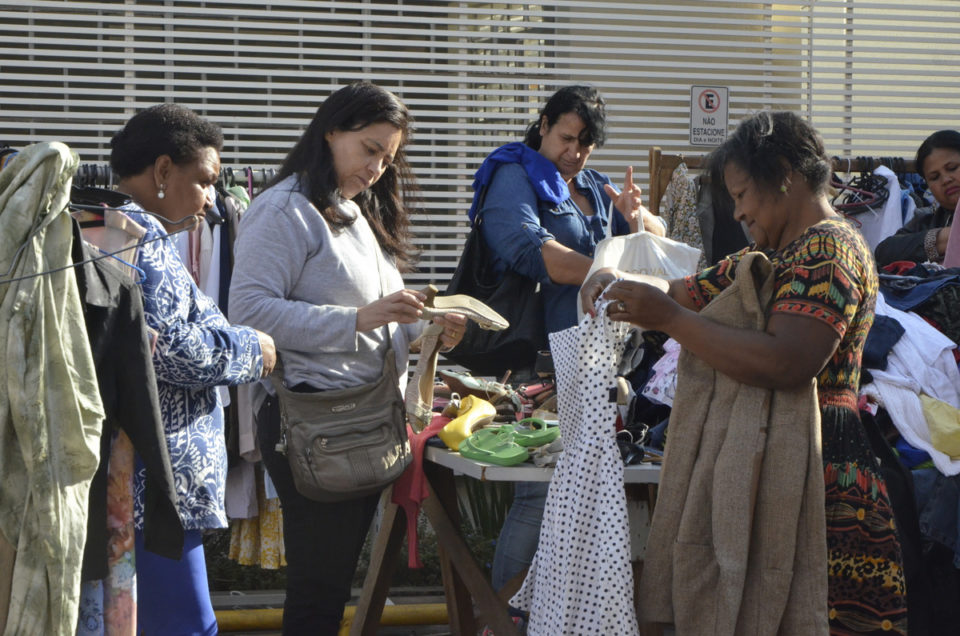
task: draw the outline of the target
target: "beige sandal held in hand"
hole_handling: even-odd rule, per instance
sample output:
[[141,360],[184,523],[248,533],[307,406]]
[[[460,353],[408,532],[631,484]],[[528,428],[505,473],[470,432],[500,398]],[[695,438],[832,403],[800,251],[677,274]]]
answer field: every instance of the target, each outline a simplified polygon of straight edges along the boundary
[[424,306],[422,317],[428,319],[454,312],[462,314],[471,320],[477,323],[480,328],[487,330],[499,331],[509,327],[509,322],[498,313],[482,302],[467,295],[461,294],[446,296],[437,295],[439,290],[431,284],[421,290],[427,297]]
[[[419,352],[420,356],[413,376],[408,383],[404,397],[408,422],[415,432],[422,431],[432,420],[433,389],[438,355],[442,345],[440,338],[443,328],[430,322],[425,328],[420,337],[411,344],[411,350]],[[478,324],[481,328],[489,330],[502,330],[509,326],[508,322],[496,312],[483,303],[467,295],[437,296],[438,289],[432,284],[421,290],[427,297],[421,318],[427,320],[450,313],[459,313]]]

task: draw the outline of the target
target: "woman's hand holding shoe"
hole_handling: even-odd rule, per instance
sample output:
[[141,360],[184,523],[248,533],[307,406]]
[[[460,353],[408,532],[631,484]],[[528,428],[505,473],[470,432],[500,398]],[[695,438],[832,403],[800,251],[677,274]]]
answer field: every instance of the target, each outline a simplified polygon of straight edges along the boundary
[[418,291],[404,289],[383,297],[367,305],[357,309],[356,328],[359,333],[377,329],[391,322],[406,324],[413,323],[420,319],[426,296]]
[[466,328],[467,318],[463,314],[453,312],[434,318],[433,323],[443,328],[440,338],[444,351],[448,351],[454,348],[463,338]]

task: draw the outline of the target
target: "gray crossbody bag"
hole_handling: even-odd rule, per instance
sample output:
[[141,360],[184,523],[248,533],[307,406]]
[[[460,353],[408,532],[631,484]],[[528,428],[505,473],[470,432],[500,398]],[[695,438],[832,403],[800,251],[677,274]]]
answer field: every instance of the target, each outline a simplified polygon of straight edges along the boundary
[[[333,502],[356,498],[377,492],[393,482],[402,474],[412,459],[408,437],[404,401],[399,389],[395,355],[388,325],[384,325],[388,345],[380,378],[372,383],[341,389],[307,393],[292,391],[286,386],[279,357],[272,376],[281,408],[281,436],[276,450],[287,455],[296,488],[305,498],[322,502]],[[378,245],[377,264],[383,298],[383,283]]]

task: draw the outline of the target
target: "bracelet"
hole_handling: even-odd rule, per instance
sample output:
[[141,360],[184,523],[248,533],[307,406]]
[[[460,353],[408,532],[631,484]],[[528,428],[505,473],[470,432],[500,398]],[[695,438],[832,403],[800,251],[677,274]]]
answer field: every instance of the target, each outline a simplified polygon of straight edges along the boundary
[[928,231],[924,238],[923,247],[925,253],[928,261],[935,262],[940,262],[941,256],[937,248],[937,242],[939,231],[940,230],[935,228]]

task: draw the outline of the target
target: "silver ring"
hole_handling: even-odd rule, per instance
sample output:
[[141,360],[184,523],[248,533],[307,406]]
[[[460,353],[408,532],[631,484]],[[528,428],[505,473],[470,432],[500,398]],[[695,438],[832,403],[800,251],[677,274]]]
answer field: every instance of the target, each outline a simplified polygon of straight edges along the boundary
[[617,307],[618,312],[625,312],[626,310],[626,306],[624,302],[622,301],[618,301],[617,306]]

